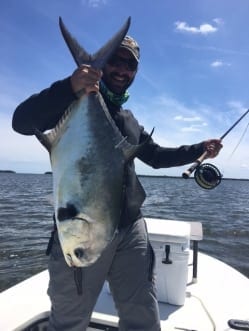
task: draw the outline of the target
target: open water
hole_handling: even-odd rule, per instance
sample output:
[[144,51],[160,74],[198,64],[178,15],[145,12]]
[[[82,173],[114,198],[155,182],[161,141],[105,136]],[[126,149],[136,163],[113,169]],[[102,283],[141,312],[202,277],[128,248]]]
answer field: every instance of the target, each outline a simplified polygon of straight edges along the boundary
[[[229,264],[249,277],[249,181],[235,180],[223,180],[219,186],[213,190],[205,190],[199,187],[193,179],[171,178],[141,177],[140,179],[147,193],[147,198],[143,207],[144,216],[151,217],[202,222],[204,231],[204,239],[200,244],[200,250]],[[14,174],[0,173],[0,291],[5,289],[34,274],[46,268],[47,264],[47,258],[45,252],[53,222],[52,218],[53,210],[51,201],[52,191],[52,176],[40,174]]]

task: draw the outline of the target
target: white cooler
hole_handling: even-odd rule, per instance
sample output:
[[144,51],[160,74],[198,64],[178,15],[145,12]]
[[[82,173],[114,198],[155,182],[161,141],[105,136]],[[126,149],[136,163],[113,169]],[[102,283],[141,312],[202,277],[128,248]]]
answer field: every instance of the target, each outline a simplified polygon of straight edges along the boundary
[[156,283],[158,294],[158,301],[176,305],[184,305],[186,294],[186,289],[188,278],[188,265],[190,241],[190,224],[185,222],[156,219],[146,219],[150,240],[155,253],[156,261],[155,260]]

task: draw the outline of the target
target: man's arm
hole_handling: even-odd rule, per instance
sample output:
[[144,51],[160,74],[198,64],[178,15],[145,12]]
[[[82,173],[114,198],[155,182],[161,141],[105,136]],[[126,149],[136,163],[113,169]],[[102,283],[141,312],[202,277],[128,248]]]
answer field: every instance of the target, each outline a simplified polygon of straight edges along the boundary
[[[207,158],[211,157],[212,158],[218,155],[219,151],[222,147],[222,145],[219,139],[212,139],[195,144],[191,145],[183,145],[179,147],[173,148],[162,147],[154,142],[152,138],[150,138],[146,146],[143,150],[138,157],[142,161],[156,169],[160,168],[164,168],[185,165],[193,162],[205,152],[203,151],[207,151]],[[145,141],[148,137],[148,133],[146,131],[142,131],[141,137],[141,141]]]
[[99,88],[99,81],[102,75],[101,71],[86,65],[82,65],[75,70],[71,76],[63,80],[56,82],[46,89],[37,94],[33,95],[17,107],[13,115],[12,126],[14,130],[22,134],[29,135],[33,135],[35,128],[43,131],[54,128],[66,109],[83,93],[98,92]]
[[76,98],[75,94],[73,92],[70,81],[70,78],[66,78],[66,79],[53,83],[49,88],[45,89],[39,93],[33,95],[26,100],[17,107],[14,113],[12,121],[12,126],[14,130],[22,134],[29,135],[33,135],[35,127],[41,131],[44,131],[53,128],[61,117],[64,112],[67,108]]

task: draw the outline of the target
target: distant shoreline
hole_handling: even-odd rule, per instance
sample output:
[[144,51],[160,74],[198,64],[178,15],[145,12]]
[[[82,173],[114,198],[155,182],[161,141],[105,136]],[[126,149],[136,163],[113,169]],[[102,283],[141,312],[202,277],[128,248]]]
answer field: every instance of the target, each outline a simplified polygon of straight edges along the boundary
[[0,170],[0,173],[17,173],[15,171],[11,170]]
[[[183,177],[179,176],[175,176],[159,175],[146,175],[140,174],[142,175],[138,175],[138,177],[147,178],[159,178],[176,179],[180,179]],[[249,181],[249,179],[241,178],[230,178],[222,177],[222,180],[226,180],[243,181]],[[189,177],[189,179],[194,179],[194,177]]]
[[[152,175],[138,174],[138,177],[143,178],[153,178],[170,179],[180,179],[183,177],[179,176],[175,176],[161,175]],[[52,175],[52,173],[51,171],[47,171],[43,173],[18,173],[12,170],[0,170],[0,173],[18,174],[24,174],[41,175],[45,174],[46,175]],[[249,181],[249,179],[241,178],[234,178],[222,177],[222,180],[226,180],[241,181]],[[189,177],[189,179],[194,179],[194,177]]]

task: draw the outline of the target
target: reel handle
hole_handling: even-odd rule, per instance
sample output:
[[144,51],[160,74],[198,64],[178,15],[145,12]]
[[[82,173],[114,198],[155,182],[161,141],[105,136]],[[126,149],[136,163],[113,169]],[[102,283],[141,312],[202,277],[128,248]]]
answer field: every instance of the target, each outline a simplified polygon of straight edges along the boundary
[[203,162],[206,157],[208,153],[206,150],[191,166],[191,167],[186,170],[182,173],[182,177],[186,179],[188,179],[194,170]]

